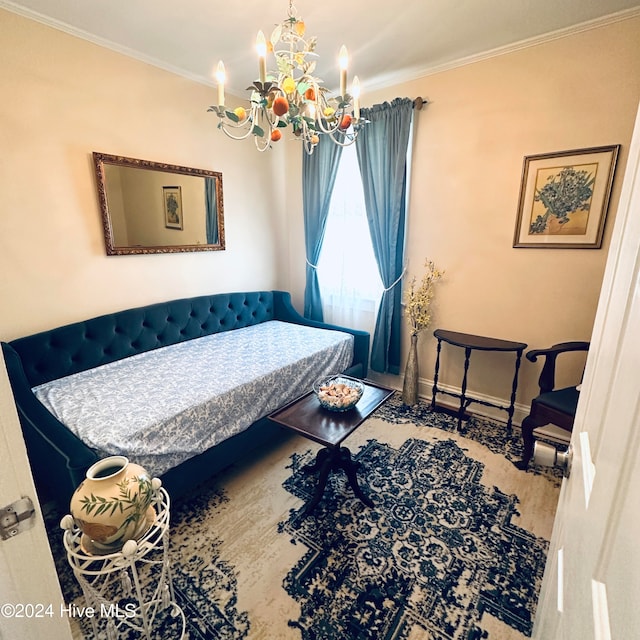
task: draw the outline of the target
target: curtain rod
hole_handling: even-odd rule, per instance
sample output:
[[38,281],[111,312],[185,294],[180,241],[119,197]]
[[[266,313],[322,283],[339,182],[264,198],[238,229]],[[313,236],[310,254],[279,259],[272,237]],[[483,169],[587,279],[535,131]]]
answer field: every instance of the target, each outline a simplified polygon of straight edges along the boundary
[[428,101],[420,96],[413,100],[413,106],[415,110],[420,111],[423,107],[424,105],[428,104]]

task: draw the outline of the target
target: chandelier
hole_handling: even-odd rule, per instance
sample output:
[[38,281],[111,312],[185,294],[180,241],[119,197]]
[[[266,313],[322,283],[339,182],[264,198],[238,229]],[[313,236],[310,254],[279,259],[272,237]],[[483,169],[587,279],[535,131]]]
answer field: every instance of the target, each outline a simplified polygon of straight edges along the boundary
[[[305,37],[306,27],[304,21],[297,17],[295,8],[290,0],[287,19],[275,28],[267,42],[262,31],[258,33],[256,44],[259,65],[259,79],[246,89],[251,92],[248,109],[240,105],[232,111],[225,109],[225,68],[220,60],[216,72],[218,105],[208,108],[219,116],[218,128],[231,138],[241,140],[253,135],[257,150],[264,151],[283,138],[283,132],[291,130],[296,139],[301,140],[307,154],[311,155],[321,138],[330,139],[333,143],[343,146],[352,145],[366,120],[360,118],[360,88],[357,76],[353,79],[350,95],[347,91],[347,75],[348,53],[344,45],[339,52],[340,76],[340,95],[331,97],[322,80],[313,75],[316,65],[316,37]],[[267,54],[274,54],[275,71],[267,71]]]

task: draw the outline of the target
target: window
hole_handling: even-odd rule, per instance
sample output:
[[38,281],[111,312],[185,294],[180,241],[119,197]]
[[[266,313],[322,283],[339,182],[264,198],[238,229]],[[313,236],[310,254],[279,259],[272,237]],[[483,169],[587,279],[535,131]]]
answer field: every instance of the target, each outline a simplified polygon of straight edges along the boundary
[[383,291],[383,287],[374,255],[366,216],[363,190],[355,146],[351,145],[343,149],[330,206],[322,249],[318,263],[318,278],[323,304],[323,315],[326,322],[364,330],[373,334],[378,308]]

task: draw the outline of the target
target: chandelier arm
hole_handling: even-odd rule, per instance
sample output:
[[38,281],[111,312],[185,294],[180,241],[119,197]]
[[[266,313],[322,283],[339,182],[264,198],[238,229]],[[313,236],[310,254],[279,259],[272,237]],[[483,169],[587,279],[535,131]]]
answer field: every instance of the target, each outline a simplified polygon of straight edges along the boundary
[[333,115],[334,122],[331,126],[326,117],[321,117],[321,113],[317,115],[317,122],[321,132],[327,134],[332,134],[339,130],[342,130],[341,125],[345,116],[349,115],[345,106],[342,106]]
[[[254,135],[254,140],[256,147],[258,151],[263,152],[269,149],[270,147],[269,139],[267,138],[263,138],[256,135],[255,137]],[[260,142],[262,141],[264,142],[261,146]]]
[[[227,136],[235,140],[243,140],[252,135],[257,118],[257,105],[253,104],[248,117],[239,122],[235,122],[229,119],[225,119],[225,116],[219,114],[220,120],[220,127]],[[246,129],[246,132],[241,135],[236,135],[231,131],[234,130],[241,130]]]
[[280,117],[275,115],[271,112],[265,107],[263,107],[262,112],[263,117],[265,118],[268,123],[269,127],[269,133],[271,133],[274,129],[278,127],[278,123],[280,122]]
[[352,133],[344,133],[344,137],[347,141],[343,142],[339,140],[333,135],[329,133],[329,136],[333,142],[339,146],[344,147],[349,146],[354,143],[357,137],[358,132],[356,131]]
[[340,125],[343,115],[336,117],[334,125],[330,126],[326,126],[328,123],[326,118],[318,118],[317,121],[320,131],[325,134],[332,134],[336,132],[340,127]]
[[263,105],[260,108],[257,115],[258,125],[264,130],[266,130],[264,138],[265,138],[265,146],[268,148],[272,139],[273,132],[278,126],[280,118],[271,112],[267,107]]
[[[225,127],[231,126],[223,123],[221,127],[220,127],[225,134],[232,139],[237,140],[244,140],[252,134],[253,126],[249,129],[242,135],[235,135]],[[233,127],[236,128],[241,128],[239,127]]]

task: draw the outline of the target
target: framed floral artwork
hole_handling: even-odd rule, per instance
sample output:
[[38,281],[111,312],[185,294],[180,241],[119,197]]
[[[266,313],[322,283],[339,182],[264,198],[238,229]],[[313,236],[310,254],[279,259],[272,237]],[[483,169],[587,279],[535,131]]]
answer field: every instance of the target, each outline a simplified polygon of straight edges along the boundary
[[524,161],[513,248],[600,248],[620,145],[606,146],[526,156]]
[[163,186],[163,193],[165,228],[183,230],[183,216],[181,190],[181,186]]

